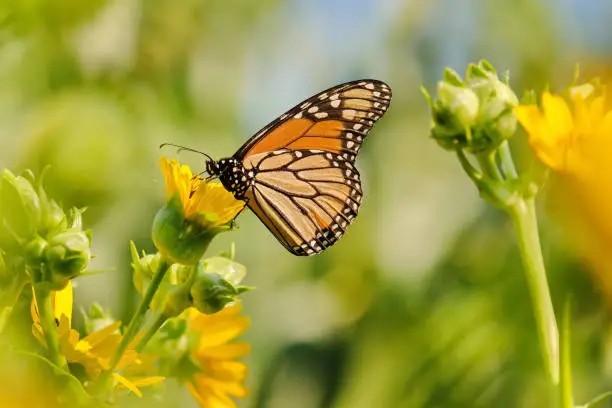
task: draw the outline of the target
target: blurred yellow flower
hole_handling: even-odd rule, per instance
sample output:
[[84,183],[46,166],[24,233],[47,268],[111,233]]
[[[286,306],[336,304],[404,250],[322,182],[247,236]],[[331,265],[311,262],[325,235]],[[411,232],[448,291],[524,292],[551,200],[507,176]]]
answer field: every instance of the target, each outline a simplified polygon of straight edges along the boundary
[[245,331],[249,324],[248,318],[239,315],[241,308],[240,303],[225,308],[216,314],[208,315],[203,314],[192,308],[189,317],[191,331],[200,335],[195,349],[191,353],[192,359],[197,363],[201,370],[193,375],[187,386],[189,390],[199,404],[205,408],[237,408],[236,402],[231,397],[244,398],[247,394],[247,390],[243,385],[247,372],[246,364],[235,359],[249,354],[249,344],[244,342],[231,342]]
[[[244,202],[235,199],[233,195],[224,188],[220,182],[207,182],[197,176],[193,175],[191,169],[186,165],[181,165],[175,160],[170,161],[163,156],[160,160],[160,165],[165,181],[167,199],[171,199],[177,193],[184,208],[186,218],[195,222],[203,220],[207,221],[206,227],[212,227],[226,224],[234,218],[244,206]],[[211,223],[210,217],[201,218],[201,214],[213,215],[217,218]]]
[[606,108],[606,96],[586,97],[580,92],[575,92],[569,104],[563,97],[544,92],[541,99],[542,109],[534,105],[523,105],[515,108],[515,113],[519,122],[525,129],[528,135],[528,141],[538,157],[545,165],[558,172],[572,175],[580,179],[585,178],[590,178],[599,173],[602,161],[612,149],[612,111]]
[[548,209],[565,233],[565,238],[581,258],[586,261],[589,269],[612,309],[612,223],[612,162],[609,158],[612,153],[612,111],[605,95],[593,96],[591,92],[573,92],[570,102],[560,96],[545,92],[542,96],[542,110],[533,105],[515,107],[516,117],[528,134],[528,141],[540,160],[557,173],[552,179],[548,194]]
[[[71,327],[73,295],[72,283],[70,283],[62,290],[52,293],[54,314],[57,324],[60,343],[60,350],[69,364],[77,364],[83,367],[89,379],[93,380],[99,376],[102,371],[109,369],[112,356],[121,341],[122,336],[119,332],[122,322],[115,322],[99,330],[93,332],[81,339],[79,333]],[[130,344],[119,363],[113,375],[118,388],[127,388],[138,396],[143,396],[138,388],[162,382],[166,377],[150,376],[157,371],[153,364],[157,357],[152,355],[139,354],[133,349],[141,337],[138,337]],[[35,296],[31,305],[33,324],[32,330],[34,335],[42,344],[46,345],[43,329],[40,325]]]

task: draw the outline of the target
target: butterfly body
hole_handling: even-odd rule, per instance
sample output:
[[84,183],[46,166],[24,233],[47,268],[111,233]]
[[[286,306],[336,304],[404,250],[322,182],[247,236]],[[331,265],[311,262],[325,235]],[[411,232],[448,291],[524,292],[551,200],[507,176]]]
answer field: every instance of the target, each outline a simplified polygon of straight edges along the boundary
[[218,177],[225,189],[233,194],[236,199],[241,200],[245,200],[245,194],[247,191],[255,182],[254,177],[257,170],[255,169],[247,170],[240,161],[233,158],[225,158],[217,161],[207,161],[206,165],[209,175]]
[[338,85],[307,99],[272,122],[246,142],[232,157],[206,163],[207,172],[212,176],[217,176],[225,188],[250,208],[284,246],[294,255],[312,255],[320,252],[337,242],[357,216],[362,198],[360,175],[354,164],[362,142],[373,125],[386,111],[390,103],[391,90],[385,83],[375,80],[361,80]]

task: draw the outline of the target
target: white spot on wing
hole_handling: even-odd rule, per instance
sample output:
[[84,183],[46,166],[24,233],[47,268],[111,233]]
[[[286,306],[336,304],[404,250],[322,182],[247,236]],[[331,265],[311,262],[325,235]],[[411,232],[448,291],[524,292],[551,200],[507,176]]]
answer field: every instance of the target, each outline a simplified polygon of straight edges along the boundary
[[341,100],[337,99],[332,101],[331,100],[330,105],[334,108],[338,108],[340,106],[341,102]]

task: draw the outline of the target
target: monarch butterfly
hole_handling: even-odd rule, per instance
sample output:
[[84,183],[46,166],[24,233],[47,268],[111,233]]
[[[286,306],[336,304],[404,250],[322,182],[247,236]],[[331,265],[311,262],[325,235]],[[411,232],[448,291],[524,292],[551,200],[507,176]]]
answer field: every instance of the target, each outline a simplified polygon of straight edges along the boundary
[[381,81],[364,79],[335,86],[305,100],[270,123],[254,135],[230,158],[224,158],[217,161],[211,159],[206,161],[206,171],[212,177],[218,177],[225,188],[252,210],[285,248],[295,255],[307,256],[319,253],[337,242],[357,215],[362,197],[362,192],[359,173],[354,164],[356,156],[365,137],[376,121],[384,115],[391,101],[391,91],[389,86]]

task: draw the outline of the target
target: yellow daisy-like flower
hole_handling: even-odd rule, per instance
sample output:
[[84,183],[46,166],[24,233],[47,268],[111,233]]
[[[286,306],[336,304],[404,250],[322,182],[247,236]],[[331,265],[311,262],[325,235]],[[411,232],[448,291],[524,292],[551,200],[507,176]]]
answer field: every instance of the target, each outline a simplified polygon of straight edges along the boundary
[[202,370],[194,374],[187,386],[189,390],[199,404],[205,408],[237,408],[236,404],[232,397],[242,398],[247,395],[247,390],[243,384],[247,373],[247,368],[246,364],[235,359],[249,354],[249,344],[244,342],[232,342],[245,331],[249,324],[249,320],[245,317],[239,315],[242,307],[237,303],[215,314],[207,315],[201,313],[194,309],[190,309],[189,321],[191,331],[199,334],[199,339],[195,348],[191,353],[192,358]]
[[545,165],[558,172],[572,175],[581,178],[585,177],[589,178],[598,173],[605,157],[612,147],[612,111],[607,109],[605,96],[587,97],[578,92],[573,95],[570,104],[561,96],[545,92],[542,96],[542,110],[534,105],[523,105],[515,108],[515,113],[520,124],[524,127],[528,134],[528,141],[538,157]]
[[[63,290],[52,293],[53,308],[58,327],[58,332],[60,343],[60,351],[69,364],[79,364],[84,368],[88,378],[92,380],[96,379],[102,371],[109,369],[112,356],[122,340],[122,336],[119,331],[122,322],[116,322],[89,334],[81,339],[79,333],[71,328],[73,297],[73,290],[70,282]],[[157,356],[140,354],[133,350],[140,337],[139,335],[130,345],[117,366],[117,372],[113,373],[118,388],[127,388],[138,396],[143,396],[138,388],[162,382],[166,377],[150,375],[157,371],[153,364]],[[33,334],[42,344],[46,345],[43,331],[39,319],[35,297],[32,302]]]
[[[175,160],[170,161],[163,156],[160,160],[160,164],[165,181],[167,199],[171,199],[177,193],[184,208],[186,218],[197,222],[203,219],[200,214],[207,214],[207,228],[226,224],[233,219],[244,206],[244,202],[235,199],[232,193],[228,192],[220,182],[207,182],[198,177],[194,177],[190,168],[186,165],[181,165]],[[211,220],[210,214],[217,219]]]
[[612,254],[610,250],[612,243],[612,188],[612,163],[609,158],[612,153],[612,113],[605,95],[588,97],[577,91],[568,102],[560,96],[545,92],[542,96],[542,110],[532,105],[515,107],[515,113],[519,121],[528,133],[529,143],[541,161],[557,173],[547,191],[549,195],[548,208],[565,233],[568,242],[588,266],[612,310]]

